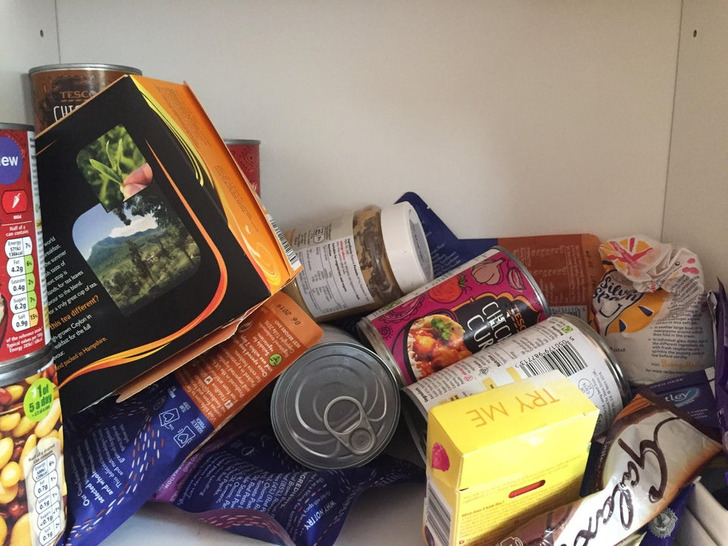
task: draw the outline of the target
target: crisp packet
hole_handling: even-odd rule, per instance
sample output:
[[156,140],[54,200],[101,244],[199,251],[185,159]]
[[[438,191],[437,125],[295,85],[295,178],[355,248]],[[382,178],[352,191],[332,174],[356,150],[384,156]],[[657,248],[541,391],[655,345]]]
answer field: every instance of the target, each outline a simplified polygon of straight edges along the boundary
[[728,298],[723,284],[719,280],[719,290],[715,295],[717,300],[716,311],[716,339],[715,362],[715,393],[717,408],[717,417],[722,436],[723,449],[728,456]]
[[696,255],[688,249],[658,242],[642,235],[603,242],[599,249],[606,272],[594,291],[593,302],[594,327],[601,334],[619,362],[623,373],[632,385],[646,385],[678,375],[707,368],[713,364],[713,329],[701,265]]
[[162,486],[151,500],[170,503],[213,525],[243,536],[277,544],[303,546],[326,546],[334,543],[355,500],[364,489],[425,480],[423,469],[409,462],[383,454],[361,467],[333,470],[312,471],[293,460],[277,442],[269,422],[250,428],[247,412],[229,424],[204,447],[186,461]]
[[322,331],[287,295],[279,293],[269,299],[244,322],[233,337],[123,402],[106,399],[64,422],[65,436],[66,474],[68,485],[68,522],[64,543],[71,545],[98,544],[135,512],[176,469],[191,454],[256,396],[269,383],[321,337]]
[[647,390],[642,390],[618,416],[608,433],[598,466],[596,492],[579,500],[538,516],[508,534],[497,542],[497,546],[533,546],[547,544],[577,544],[593,546],[611,546],[629,537],[651,521],[662,512],[684,487],[691,483],[705,464],[720,451],[721,446],[704,432],[699,424],[670,404]]

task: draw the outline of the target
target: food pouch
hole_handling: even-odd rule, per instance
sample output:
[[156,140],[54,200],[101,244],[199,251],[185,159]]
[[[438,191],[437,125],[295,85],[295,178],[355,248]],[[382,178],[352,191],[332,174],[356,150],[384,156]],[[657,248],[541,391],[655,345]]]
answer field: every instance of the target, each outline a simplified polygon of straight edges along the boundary
[[723,449],[728,456],[728,298],[723,284],[719,282],[719,291],[713,295],[717,298],[716,313],[716,331],[715,374],[715,392],[717,408],[717,417],[722,437]]
[[592,303],[595,329],[603,336],[616,357],[626,378],[632,385],[646,385],[677,375],[707,368],[713,364],[713,346],[712,325],[701,265],[696,255],[687,249],[657,242],[646,237],[637,236],[603,242],[599,249],[606,272],[596,288]]
[[578,544],[584,546],[611,546],[625,539],[650,522],[668,506],[682,489],[692,482],[704,465],[720,451],[720,444],[705,434],[697,423],[672,405],[647,390],[642,390],[619,415],[609,430],[598,466],[596,492],[579,500],[538,516],[513,531],[497,542],[496,546],[529,546]]
[[159,502],[168,502],[215,526],[240,535],[275,544],[303,546],[325,546],[334,544],[354,501],[365,489],[402,483],[424,481],[424,471],[414,464],[383,454],[361,467],[333,470],[310,470],[289,457],[277,441],[269,423],[257,424],[251,429],[247,410],[228,425],[205,446],[186,461],[162,486],[151,500]]
[[66,469],[68,488],[68,522],[65,539],[66,544],[98,544],[135,512],[178,467],[184,460],[255,397],[258,393],[320,338],[322,330],[285,294],[277,293],[245,320],[234,336],[128,399],[118,403],[109,398],[66,420]]

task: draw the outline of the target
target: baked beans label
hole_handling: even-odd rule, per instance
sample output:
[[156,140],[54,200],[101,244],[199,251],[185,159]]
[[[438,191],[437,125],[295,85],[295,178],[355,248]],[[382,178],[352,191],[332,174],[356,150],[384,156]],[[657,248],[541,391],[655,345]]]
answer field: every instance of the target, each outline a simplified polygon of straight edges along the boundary
[[48,327],[42,240],[34,141],[32,131],[0,129],[0,363],[21,358],[43,348],[50,340],[50,331]]
[[33,546],[49,546],[58,542],[65,527],[66,488],[63,465],[63,430],[55,367],[52,363],[37,374],[0,387],[0,544],[27,544]]
[[[394,360],[400,370],[406,384],[410,384],[545,319],[546,311],[538,291],[520,265],[507,254],[497,249],[492,249],[460,267],[374,313],[366,318],[377,332],[390,354],[384,355],[386,360]],[[375,348],[382,343],[372,342]]]

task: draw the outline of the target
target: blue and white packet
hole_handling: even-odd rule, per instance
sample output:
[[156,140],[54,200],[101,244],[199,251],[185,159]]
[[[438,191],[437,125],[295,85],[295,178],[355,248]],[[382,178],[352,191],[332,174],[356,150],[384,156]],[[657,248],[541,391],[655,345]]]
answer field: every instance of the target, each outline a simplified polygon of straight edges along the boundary
[[361,467],[335,470],[312,470],[302,466],[288,456],[278,443],[269,423],[246,429],[238,418],[225,427],[205,446],[182,464],[153,497],[153,501],[170,503],[213,525],[243,536],[286,546],[322,546],[333,545],[356,498],[366,489],[403,483],[424,481],[424,470],[412,463],[383,454]]

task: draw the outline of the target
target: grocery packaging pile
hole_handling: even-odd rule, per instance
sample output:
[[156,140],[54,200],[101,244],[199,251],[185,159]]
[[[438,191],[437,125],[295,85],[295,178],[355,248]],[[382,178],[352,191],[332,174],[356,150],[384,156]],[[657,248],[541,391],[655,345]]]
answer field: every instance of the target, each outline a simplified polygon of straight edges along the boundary
[[[460,240],[415,192],[407,192],[395,203],[380,203],[331,217],[279,229],[261,202],[257,140],[221,139],[189,87],[144,77],[135,68],[109,65],[57,65],[31,69],[36,128],[0,123],[0,180],[6,187],[0,221],[9,265],[0,280],[0,382],[0,544],[98,544],[147,502],[169,503],[219,528],[275,544],[333,545],[356,498],[368,488],[423,481],[422,541],[429,545],[672,544],[693,492],[707,485],[713,502],[726,504],[728,440],[728,301],[724,289],[708,291],[699,257],[688,248],[636,234],[602,240],[589,233]],[[407,458],[390,448],[398,428],[413,448]]]

